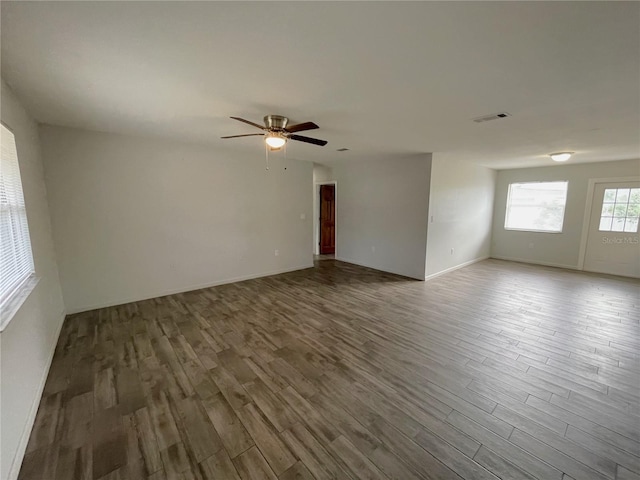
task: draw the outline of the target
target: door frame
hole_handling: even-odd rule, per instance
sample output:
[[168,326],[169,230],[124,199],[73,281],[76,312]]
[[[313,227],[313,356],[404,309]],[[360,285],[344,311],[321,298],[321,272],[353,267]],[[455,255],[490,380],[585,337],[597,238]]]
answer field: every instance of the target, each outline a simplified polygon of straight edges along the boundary
[[616,183],[640,181],[640,176],[634,176],[630,177],[621,177],[593,178],[588,180],[588,184],[586,200],[581,237],[578,261],[577,270],[584,270],[584,264],[585,260],[587,243],[593,205],[593,197],[596,184],[605,183]]
[[338,241],[337,243],[338,235],[338,194],[337,181],[325,181],[323,182],[316,182],[314,185],[314,226],[315,234],[313,250],[314,255],[319,255],[320,227],[320,185],[334,185],[335,228],[335,251],[334,256],[338,259]]

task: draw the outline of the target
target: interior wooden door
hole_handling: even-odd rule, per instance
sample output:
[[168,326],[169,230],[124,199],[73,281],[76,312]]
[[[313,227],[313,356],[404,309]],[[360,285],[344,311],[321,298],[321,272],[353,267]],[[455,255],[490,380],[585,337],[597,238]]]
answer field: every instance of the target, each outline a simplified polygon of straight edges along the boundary
[[335,254],[335,185],[320,185],[320,249],[320,254]]

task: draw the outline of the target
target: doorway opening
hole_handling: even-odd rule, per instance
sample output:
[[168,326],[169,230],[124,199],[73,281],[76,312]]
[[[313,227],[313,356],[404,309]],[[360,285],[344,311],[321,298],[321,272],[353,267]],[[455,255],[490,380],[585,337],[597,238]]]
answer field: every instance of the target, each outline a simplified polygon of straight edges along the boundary
[[317,260],[335,258],[336,250],[336,201],[337,199],[336,182],[316,183],[316,196],[318,208],[317,214],[315,219],[317,235],[314,252],[317,256]]

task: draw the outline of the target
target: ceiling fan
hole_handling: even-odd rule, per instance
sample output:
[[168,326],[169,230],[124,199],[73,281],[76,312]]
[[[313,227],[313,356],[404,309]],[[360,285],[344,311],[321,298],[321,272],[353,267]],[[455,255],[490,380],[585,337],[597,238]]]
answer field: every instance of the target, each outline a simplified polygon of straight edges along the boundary
[[289,139],[321,146],[327,145],[327,141],[299,135],[295,134],[298,132],[320,128],[314,122],[306,122],[290,126],[288,126],[289,120],[287,117],[276,115],[268,115],[264,117],[264,126],[239,117],[229,117],[233,119],[240,121],[258,128],[264,131],[264,133],[260,133],[226,136],[220,138],[225,139],[252,136],[265,136],[265,142],[271,150],[278,150],[284,146]]

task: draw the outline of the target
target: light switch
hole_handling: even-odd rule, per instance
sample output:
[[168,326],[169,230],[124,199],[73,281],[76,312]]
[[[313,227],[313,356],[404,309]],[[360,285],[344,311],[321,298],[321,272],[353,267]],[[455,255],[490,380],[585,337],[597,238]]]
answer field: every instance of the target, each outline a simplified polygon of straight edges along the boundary
[[306,218],[306,214],[305,213],[301,213],[300,215],[300,219],[303,220],[307,219]]

